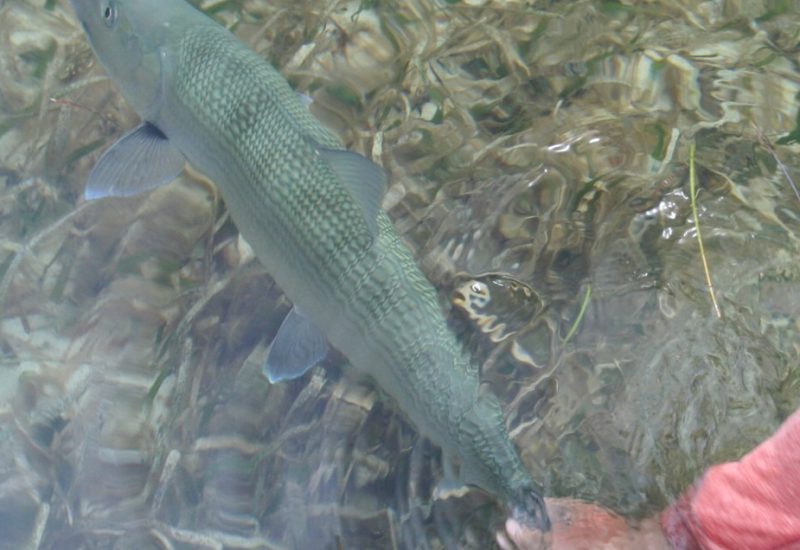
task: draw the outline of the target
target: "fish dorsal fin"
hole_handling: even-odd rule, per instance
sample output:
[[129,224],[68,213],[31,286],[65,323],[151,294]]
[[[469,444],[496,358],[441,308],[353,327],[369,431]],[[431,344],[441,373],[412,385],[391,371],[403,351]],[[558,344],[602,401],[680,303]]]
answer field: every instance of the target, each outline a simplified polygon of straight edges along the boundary
[[129,196],[148,191],[168,183],[180,174],[185,164],[184,156],[157,127],[150,123],[146,122],[124,135],[104,152],[90,173],[85,191],[85,198],[89,200],[113,196]]
[[318,149],[321,156],[327,163],[361,208],[365,216],[369,229],[373,236],[377,236],[378,230],[377,219],[383,197],[387,187],[387,175],[381,167],[359,154],[348,150],[329,149],[320,147]]
[[305,315],[298,311],[297,307],[293,307],[282,323],[271,345],[263,370],[268,379],[272,383],[293,379],[301,376],[324,358],[328,350],[327,340],[323,333]]

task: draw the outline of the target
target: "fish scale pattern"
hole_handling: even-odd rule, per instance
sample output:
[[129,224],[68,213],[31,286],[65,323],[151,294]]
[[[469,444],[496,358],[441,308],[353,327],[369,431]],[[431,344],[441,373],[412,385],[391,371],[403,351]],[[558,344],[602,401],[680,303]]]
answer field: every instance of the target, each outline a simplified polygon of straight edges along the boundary
[[501,409],[495,397],[481,392],[477,371],[448,327],[434,291],[383,211],[378,212],[377,234],[372,234],[364,212],[349,189],[319,152],[323,149],[344,149],[341,143],[315,120],[277,71],[214,23],[188,22],[169,45],[175,57],[175,73],[166,83],[160,125],[193,164],[216,182],[239,229],[289,298],[320,326],[332,344],[348,358],[355,369],[372,377],[422,432],[443,448],[445,456],[460,459],[462,477],[501,498],[522,518],[546,526],[547,520],[537,488],[506,433]]

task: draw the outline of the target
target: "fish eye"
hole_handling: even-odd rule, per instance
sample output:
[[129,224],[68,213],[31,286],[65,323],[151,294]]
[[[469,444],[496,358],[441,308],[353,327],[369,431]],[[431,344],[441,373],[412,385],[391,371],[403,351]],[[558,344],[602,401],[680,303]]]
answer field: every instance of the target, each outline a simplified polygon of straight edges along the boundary
[[117,18],[117,12],[116,3],[110,0],[107,0],[101,4],[101,15],[103,20],[107,27],[111,28],[115,25]]

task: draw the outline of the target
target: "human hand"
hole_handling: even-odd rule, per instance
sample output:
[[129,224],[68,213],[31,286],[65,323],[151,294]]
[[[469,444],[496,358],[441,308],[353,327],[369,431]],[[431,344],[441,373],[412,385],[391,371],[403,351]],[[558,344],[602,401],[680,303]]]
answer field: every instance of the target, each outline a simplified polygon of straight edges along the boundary
[[503,550],[594,550],[598,549],[619,550],[638,550],[644,548],[651,550],[669,550],[669,546],[661,531],[659,522],[655,519],[649,519],[639,522],[636,526],[632,526],[623,518],[598,505],[577,500],[557,498],[559,499],[545,499],[552,524],[552,530],[545,534],[538,530],[526,527],[513,519],[507,519],[504,531],[497,534],[497,542]]

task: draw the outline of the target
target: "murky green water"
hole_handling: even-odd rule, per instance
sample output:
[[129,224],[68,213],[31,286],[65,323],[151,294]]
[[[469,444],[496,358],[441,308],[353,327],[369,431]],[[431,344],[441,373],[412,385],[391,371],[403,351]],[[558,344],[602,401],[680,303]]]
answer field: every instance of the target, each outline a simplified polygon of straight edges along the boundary
[[[252,2],[207,2],[203,6],[283,70],[294,86],[314,97],[313,110],[354,148],[384,165],[392,177],[385,206],[450,309],[453,327],[483,362],[483,378],[504,404],[511,433],[529,468],[552,495],[590,498],[633,518],[661,509],[711,463],[739,457],[769,434],[800,402],[800,288],[798,227],[800,203],[790,180],[800,178],[800,147],[795,143],[800,82],[796,58],[800,22],[794,2],[433,2]],[[480,492],[433,502],[432,489],[441,476],[440,457],[376,390],[345,378],[335,357],[300,381],[270,387],[260,371],[266,347],[290,305],[254,260],[209,185],[188,176],[147,196],[85,203],[81,189],[97,154],[137,120],[99,69],[65,1],[0,1],[0,548],[487,548],[503,515],[498,505]],[[696,206],[707,264],[722,318],[715,314],[702,262],[690,191],[689,148],[696,144]]]

